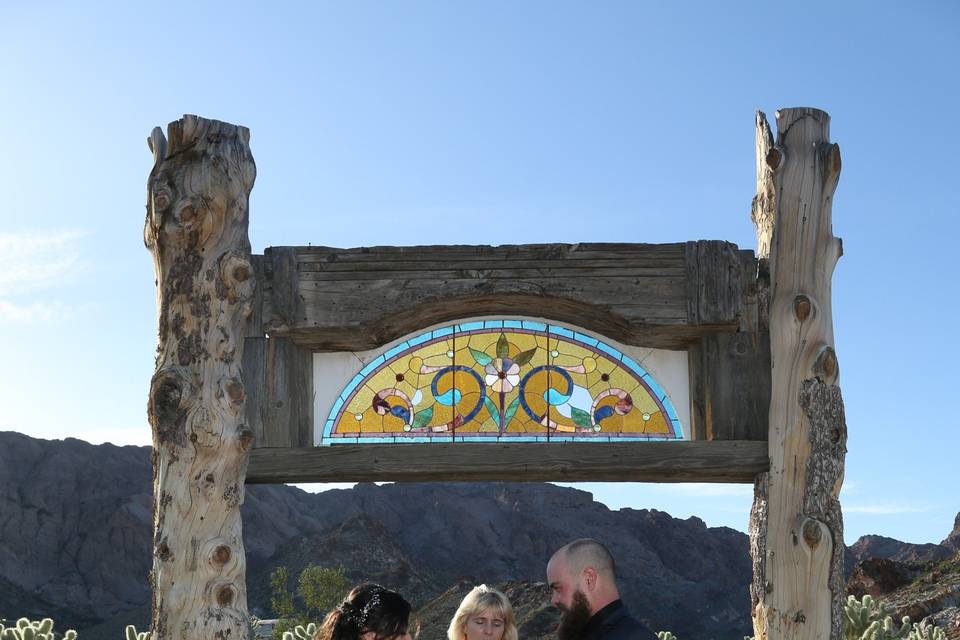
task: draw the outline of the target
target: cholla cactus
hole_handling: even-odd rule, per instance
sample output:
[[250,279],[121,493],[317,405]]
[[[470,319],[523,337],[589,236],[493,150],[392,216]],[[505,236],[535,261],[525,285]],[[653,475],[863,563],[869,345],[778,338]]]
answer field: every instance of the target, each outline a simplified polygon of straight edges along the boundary
[[[885,618],[892,618],[893,609],[869,596],[865,594],[859,602],[856,597],[850,595],[844,607],[844,636],[846,640],[861,640],[875,622],[883,622]],[[872,630],[877,633],[877,627]]]
[[899,628],[890,615],[881,620],[877,620],[873,621],[861,637],[861,640],[901,640],[907,637],[911,630],[911,625],[909,617],[903,617]]
[[656,633],[658,640],[677,640],[676,636],[670,631],[660,631]]
[[291,631],[285,631],[283,634],[283,640],[312,640],[317,631],[317,625],[314,623],[310,623],[306,626],[298,625]]
[[[40,621],[32,621],[26,618],[20,618],[14,627],[6,627],[0,623],[0,640],[55,640],[53,629],[54,625],[53,619],[45,618]],[[63,636],[63,640],[76,640],[77,636],[76,632],[71,629],[66,632]]]
[[914,623],[908,636],[908,640],[946,640],[946,635],[943,629],[924,620],[919,623]]
[[150,632],[148,631],[140,632],[138,633],[134,625],[127,625],[125,629],[125,636],[126,640],[150,640]]

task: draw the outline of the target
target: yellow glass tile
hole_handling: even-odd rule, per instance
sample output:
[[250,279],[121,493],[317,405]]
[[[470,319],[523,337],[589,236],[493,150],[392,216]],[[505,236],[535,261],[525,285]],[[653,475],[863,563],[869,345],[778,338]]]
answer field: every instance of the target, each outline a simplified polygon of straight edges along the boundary
[[524,419],[519,419],[515,418],[507,425],[506,432],[515,433],[520,433],[529,432],[531,424],[536,425],[533,421],[528,418]]
[[539,423],[532,420],[527,420],[524,424],[524,428],[527,433],[536,434],[546,434],[548,431],[547,427]]
[[651,415],[649,420],[645,422],[646,426],[645,431],[647,433],[672,433],[672,428],[668,425],[662,412],[658,412]]
[[383,416],[382,424],[384,432],[394,433],[399,432],[403,432],[406,422],[401,418],[388,413],[387,415]]
[[442,405],[438,403],[434,404],[433,415],[429,425],[431,427],[447,425],[453,422],[454,416],[454,411],[453,407]]
[[488,433],[499,434],[499,426],[493,419],[489,417],[489,414],[485,414],[487,418],[480,424],[476,419],[474,422],[480,425],[477,430],[478,432],[483,433]]
[[467,346],[475,350],[483,352],[495,357],[495,347],[499,334],[495,333],[483,333],[481,334],[471,334],[466,341]]
[[354,413],[343,413],[341,419],[334,425],[334,432],[339,433],[343,433],[356,434],[360,432],[361,422],[356,420]]
[[600,433],[609,434],[615,434],[622,433],[627,431],[625,418],[628,416],[622,416],[615,414],[600,422],[601,429]]
[[363,414],[363,418],[360,424],[360,430],[365,433],[372,432],[383,432],[383,422],[382,418],[374,409],[370,408]]
[[512,346],[511,351],[511,357],[516,356],[518,353],[527,351],[538,347],[536,337],[532,334],[515,333],[511,334],[508,334],[508,339]]
[[634,407],[641,412],[653,413],[659,411],[660,409],[653,397],[648,393],[644,387],[639,387],[634,394],[630,394],[634,403]]
[[555,408],[551,408],[549,415],[550,419],[557,424],[556,431],[567,432],[571,432],[576,430],[577,426],[573,420],[562,415]]
[[396,380],[394,372],[388,368],[384,368],[384,369],[375,374],[365,382],[366,386],[378,391],[385,389],[393,388],[396,384]]
[[597,370],[592,371],[583,375],[583,382],[581,386],[583,386],[589,390],[592,396],[595,396],[597,392],[593,390],[599,382],[606,386],[610,386],[607,382],[603,382],[602,377],[602,373]]
[[[547,388],[548,376],[547,371],[539,371],[530,377],[524,388],[524,399],[532,412],[541,417],[547,411],[547,404],[544,398],[544,394]],[[521,405],[516,412],[519,414],[525,411]]]
[[637,379],[622,369],[615,369],[608,374],[611,387],[622,389],[632,394],[633,391],[638,385]]

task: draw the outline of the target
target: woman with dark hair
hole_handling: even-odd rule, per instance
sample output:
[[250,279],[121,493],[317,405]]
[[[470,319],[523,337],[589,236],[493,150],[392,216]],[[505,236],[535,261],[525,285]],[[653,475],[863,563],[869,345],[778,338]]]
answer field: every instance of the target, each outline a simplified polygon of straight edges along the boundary
[[363,584],[352,589],[343,602],[329,613],[315,635],[314,640],[413,640],[409,630],[410,604],[397,593],[375,584]]

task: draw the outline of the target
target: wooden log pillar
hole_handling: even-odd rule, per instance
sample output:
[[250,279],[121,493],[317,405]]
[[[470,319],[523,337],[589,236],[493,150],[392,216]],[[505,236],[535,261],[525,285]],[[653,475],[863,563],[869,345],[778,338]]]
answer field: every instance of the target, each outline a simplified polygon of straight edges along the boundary
[[829,142],[829,115],[816,109],[797,108],[778,111],[776,144],[763,113],[757,114],[757,194],[753,204],[760,258],[768,257],[771,281],[769,314],[772,372],[769,430],[770,472],[757,478],[749,528],[754,572],[751,590],[755,639],[842,639],[843,563],[843,519],[838,498],[843,479],[846,431],[842,399],[837,385],[839,369],[834,347],[831,304],[831,277],[843,249],[840,240],[831,234],[831,205],[841,166],[839,147]]
[[246,128],[188,115],[168,125],[167,139],[157,127],[148,140],[155,162],[149,178],[145,242],[153,256],[156,276],[159,331],[156,367],[149,394],[148,415],[153,434],[154,506],[152,633],[154,640],[206,638],[243,639],[249,636],[240,506],[244,497],[244,482],[253,433],[245,424],[245,395],[241,367],[246,317],[250,315],[255,284],[248,235],[248,203],[256,172]]

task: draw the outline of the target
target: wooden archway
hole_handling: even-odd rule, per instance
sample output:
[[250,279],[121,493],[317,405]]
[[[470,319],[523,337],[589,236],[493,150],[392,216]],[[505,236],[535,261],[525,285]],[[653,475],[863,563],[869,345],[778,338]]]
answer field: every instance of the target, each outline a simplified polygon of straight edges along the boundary
[[[618,244],[473,247],[274,248],[252,257],[247,232],[248,200],[256,172],[245,128],[188,115],[151,135],[154,166],[149,179],[145,239],[156,264],[159,325],[158,355],[147,409],[153,432],[155,492],[152,632],[155,638],[247,637],[245,566],[239,516],[246,482],[459,479],[755,482],[756,492],[750,523],[755,631],[758,638],[840,638],[842,587],[842,518],[837,498],[842,480],[846,435],[832,332],[830,281],[841,247],[831,232],[831,200],[840,170],[839,148],[829,143],[828,115],[803,108],[779,111],[776,141],[762,113],[757,116],[758,193],[752,210],[760,247],[756,255],[719,240],[662,245]],[[543,314],[545,308],[554,319],[571,321],[629,344],[687,351],[689,365],[690,441],[649,443],[431,444],[312,446],[312,355],[313,351],[373,348],[426,324],[482,313]],[[372,288],[380,293],[373,304],[365,293]]]

